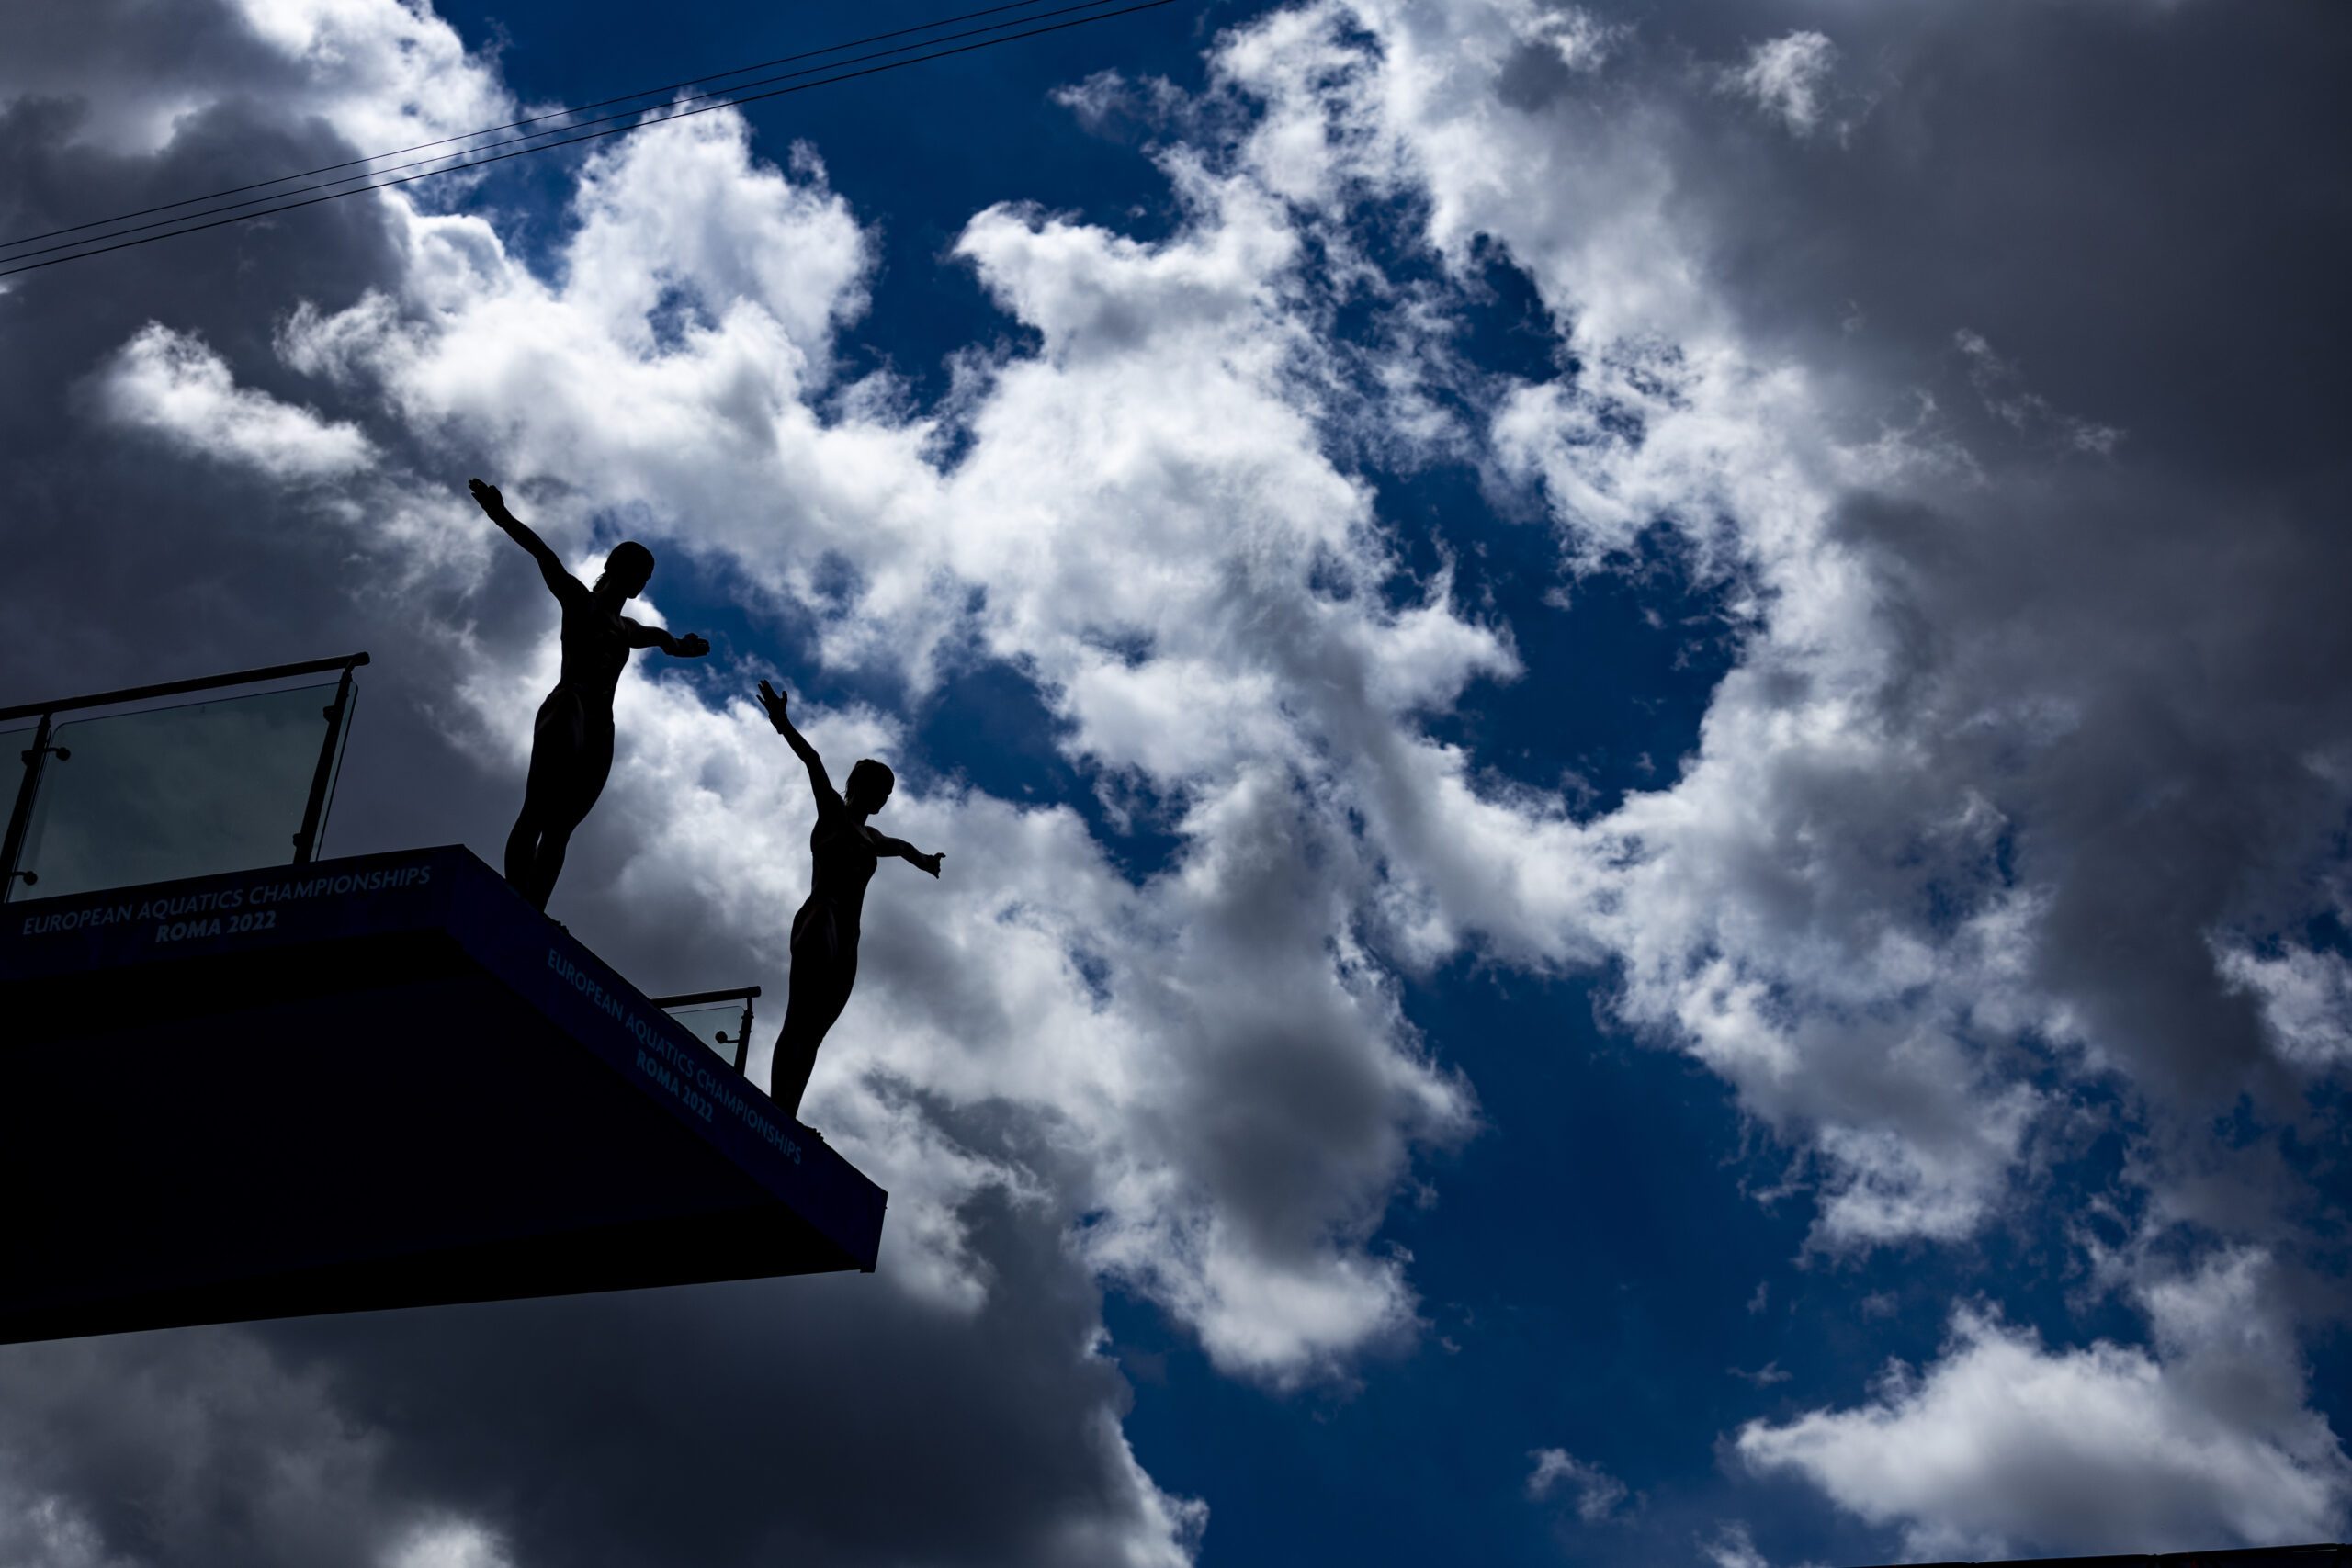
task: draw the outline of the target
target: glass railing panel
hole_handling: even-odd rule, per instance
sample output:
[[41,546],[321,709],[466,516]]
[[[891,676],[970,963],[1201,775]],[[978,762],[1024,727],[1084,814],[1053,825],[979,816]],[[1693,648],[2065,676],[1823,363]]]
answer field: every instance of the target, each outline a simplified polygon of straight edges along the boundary
[[56,723],[20,864],[40,880],[17,896],[43,897],[291,862],[329,725],[335,687],[328,683]]
[[669,1015],[682,1023],[706,1046],[731,1065],[736,1057],[737,1049],[735,1042],[741,1029],[744,1004],[740,999],[721,1002],[696,1004],[667,1009]]

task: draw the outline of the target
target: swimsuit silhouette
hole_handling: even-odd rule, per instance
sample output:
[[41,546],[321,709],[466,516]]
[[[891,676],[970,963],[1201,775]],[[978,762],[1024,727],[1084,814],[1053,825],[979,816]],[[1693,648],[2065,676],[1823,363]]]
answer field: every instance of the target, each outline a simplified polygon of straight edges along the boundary
[[655,564],[650,549],[631,540],[615,547],[594,587],[584,587],[568,572],[551,548],[508,511],[497,488],[474,478],[469,488],[490,519],[531,555],[561,608],[561,661],[559,681],[537,712],[524,804],[506,843],[504,867],[506,880],[543,912],[563,863],[569,839],[594,805],[605,783],[614,753],[614,693],[631,649],[654,646],[675,657],[702,657],[710,645],[696,634],[679,637],[620,615],[621,607],[645,588]]
[[758,696],[773,723],[806,766],[818,808],[818,820],[810,834],[813,886],[793,922],[787,1008],[772,1062],[770,1093],[775,1101],[796,1116],[823,1037],[844,1008],[854,979],[864,890],[883,855],[899,857],[938,877],[943,855],[926,854],[865,826],[865,819],[885,805],[896,783],[890,768],[870,758],[858,761],[848,775],[846,795],[834,790],[819,754],[786,717],[787,697],[762,681]]

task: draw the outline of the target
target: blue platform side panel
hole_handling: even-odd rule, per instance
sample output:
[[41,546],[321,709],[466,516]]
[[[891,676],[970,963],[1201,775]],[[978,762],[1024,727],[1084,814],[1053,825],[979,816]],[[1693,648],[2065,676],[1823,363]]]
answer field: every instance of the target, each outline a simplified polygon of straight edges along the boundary
[[[25,1031],[39,1022],[53,1032],[61,1017],[102,1015],[112,992],[184,993],[190,1007],[228,1005],[218,993],[266,974],[270,986],[332,987],[339,963],[380,972],[390,952],[464,964],[489,976],[804,1220],[863,1269],[874,1268],[887,1195],[585,947],[528,904],[468,850],[451,845],[0,905],[0,1049],[6,1048],[11,1018]],[[448,1042],[419,1039],[417,1053],[447,1050]]]

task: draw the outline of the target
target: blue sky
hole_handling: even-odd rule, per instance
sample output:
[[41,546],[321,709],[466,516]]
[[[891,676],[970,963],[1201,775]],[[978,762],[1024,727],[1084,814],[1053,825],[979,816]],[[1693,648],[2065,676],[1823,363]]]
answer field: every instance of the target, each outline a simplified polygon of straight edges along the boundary
[[[34,574],[88,668],[261,663],[259,627],[378,649],[334,829],[342,849],[502,839],[551,649],[537,585],[456,493],[479,470],[582,566],[628,534],[662,555],[651,604],[717,647],[707,665],[640,663],[623,693],[621,761],[554,910],[651,991],[782,979],[805,809],[742,697],[763,674],[785,682],[829,756],[875,750],[900,770],[893,830],[949,853],[940,886],[883,874],[858,998],[821,1062],[808,1115],[897,1194],[880,1276],[203,1332],[0,1358],[0,1542],[35,1562],[352,1561],[401,1568],[602,1562],[1692,1562],[1736,1568],[2340,1539],[2352,1496],[2342,1138],[2352,1039],[2346,709],[2326,378],[2298,346],[2348,231],[2309,179],[2343,128],[2321,105],[2342,25],[2175,4],[1435,6],[1167,8],[746,109],[678,131],[507,164],[480,186],[51,271],[0,298],[0,330],[71,399],[9,395],[28,435],[5,470]],[[69,188],[191,188],[265,144],[293,166],[922,19],[884,10],[620,6],[220,0],[173,47],[115,48],[33,17],[0,84],[28,228]],[[691,1382],[651,1390],[629,1347],[689,1325],[719,1376],[793,1404],[804,1432]],[[691,1526],[616,1495],[657,1439],[716,1479]],[[211,1412],[187,1457],[106,1438],[159,1409]],[[107,477],[83,524],[35,457],[46,443]],[[340,1458],[301,1489],[252,1481],[303,1433]],[[824,1488],[735,1480],[771,1450]],[[2233,152],[2286,195],[2247,208]]]

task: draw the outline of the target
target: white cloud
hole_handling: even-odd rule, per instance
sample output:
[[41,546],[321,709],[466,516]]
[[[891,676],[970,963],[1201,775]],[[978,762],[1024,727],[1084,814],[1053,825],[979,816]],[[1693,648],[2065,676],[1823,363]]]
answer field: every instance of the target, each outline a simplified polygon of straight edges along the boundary
[[1999,355],[1983,334],[1962,328],[1954,333],[1953,341],[1968,362],[1970,378],[1987,410],[2020,434],[2042,438],[2077,453],[2110,457],[2126,434],[2121,429],[2058,412],[2043,397],[2027,389],[2018,367]]
[[[290,171],[360,154],[384,153],[512,121],[523,112],[502,85],[491,59],[469,51],[456,29],[426,6],[387,4],[380,0],[223,0],[220,6],[188,10],[151,29],[146,47],[128,51],[106,26],[87,27],[78,35],[42,27],[43,17],[24,7],[24,48],[0,51],[0,101],[30,92],[80,101],[69,130],[74,140],[117,154],[153,153],[204,138],[212,114],[256,109],[262,117],[308,136],[313,119],[329,127],[334,140],[311,145],[329,156],[278,164]],[[221,185],[243,184],[255,177],[249,166]]]
[[226,363],[201,340],[152,322],[122,347],[96,378],[97,395],[107,415],[122,424],[153,433],[189,452],[218,461],[244,463],[279,480],[317,480],[350,475],[372,466],[378,454],[356,424],[325,422],[309,410],[284,403],[253,389],[238,387]]
[[1756,1546],[1749,1529],[1744,1522],[1735,1521],[1723,1525],[1712,1539],[1701,1540],[1701,1551],[1716,1568],[1770,1568],[1770,1562]]
[[108,1551],[104,1537],[72,1498],[53,1493],[35,1493],[10,1483],[6,1475],[0,1475],[0,1559],[17,1568],[131,1568],[131,1561]]
[[513,120],[518,110],[487,60],[468,51],[456,29],[425,6],[387,5],[378,0],[233,0],[230,8],[287,61],[297,100],[288,109],[320,114],[363,153],[381,153]]
[[2245,948],[2215,945],[2215,962],[2224,981],[2257,999],[2269,1040],[2281,1057],[2305,1070],[2319,1073],[2335,1070],[2352,1062],[2352,966],[2341,954],[2297,946],[2285,947],[2277,957],[2266,957]]
[[2099,1340],[2079,1349],[2046,1349],[2037,1335],[1973,1308],[1957,1311],[1942,1357],[1924,1372],[1893,1365],[1865,1405],[1812,1412],[1783,1425],[1752,1421],[1739,1431],[1736,1450],[1753,1471],[1802,1476],[1868,1522],[1903,1525],[1916,1556],[2004,1555],[2030,1551],[2162,1551],[2193,1540],[2252,1545],[2335,1538],[2352,1503],[2352,1465],[2324,1418],[2302,1407],[2303,1380],[2286,1325],[2278,1323],[2263,1256],[2244,1251],[2211,1259],[2198,1272],[2143,1286],[2140,1299],[2154,1325],[2155,1352]]
[[1571,70],[1589,72],[1599,69],[1632,31],[1630,24],[1611,23],[1587,7],[1565,5],[1548,12],[1538,25],[1537,33]]
[[1575,1509],[1579,1518],[1588,1524],[1603,1522],[1611,1517],[1627,1499],[1628,1490],[1623,1483],[1590,1462],[1578,1460],[1563,1450],[1551,1448],[1532,1450],[1535,1464],[1525,1483],[1529,1498],[1541,1501],[1566,1488],[1573,1488]]
[[645,354],[663,316],[685,315],[681,330],[708,330],[729,310],[755,306],[772,319],[808,363],[797,372],[806,385],[820,385],[832,328],[862,312],[868,260],[865,235],[842,200],[825,188],[822,166],[804,149],[797,159],[799,180],[751,175],[744,122],[733,114],[705,114],[627,140],[585,173],[574,202],[581,229],[567,248],[563,303],[593,320],[612,342]]
[[380,1560],[380,1568],[514,1568],[498,1536],[477,1523],[460,1519],[436,1519],[419,1526]]
[[1835,67],[1838,51],[1828,36],[1810,29],[1795,31],[1754,46],[1738,68],[1725,72],[1725,85],[1751,100],[1798,135],[1809,135],[1821,125],[1824,89]]

